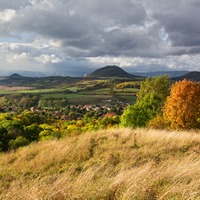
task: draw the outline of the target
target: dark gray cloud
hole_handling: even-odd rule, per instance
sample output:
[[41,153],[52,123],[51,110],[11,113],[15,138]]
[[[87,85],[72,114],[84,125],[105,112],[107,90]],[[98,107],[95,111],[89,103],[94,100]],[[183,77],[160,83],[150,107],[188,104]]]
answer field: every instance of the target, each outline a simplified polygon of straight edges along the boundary
[[[159,22],[161,26],[163,26],[169,35],[171,41],[173,46],[191,47],[192,46],[200,46],[200,27],[199,23],[200,15],[199,9],[200,11],[200,2],[197,0],[190,0],[186,1],[182,0],[183,1],[179,0],[178,1],[174,1],[174,5],[175,3],[177,4],[171,7],[171,8],[167,10],[163,10],[155,11],[154,14],[155,19]],[[159,6],[162,3],[158,3]]]
[[[35,32],[44,37],[58,39],[62,40],[63,48],[69,56],[88,56],[92,56],[96,55],[104,49],[105,53],[103,54],[113,54],[113,47],[119,49],[122,45],[123,41],[130,45],[126,47],[134,49],[136,45],[138,46],[139,41],[137,41],[138,35],[135,31],[135,40],[134,37],[134,32],[126,31],[125,28],[133,26],[139,26],[143,25],[145,21],[146,13],[141,4],[135,3],[130,0],[120,1],[122,0],[98,1],[89,0],[85,2],[81,1],[69,1],[65,2],[52,0],[50,1],[38,1],[34,4],[20,11],[13,22],[13,31],[22,32],[20,31]],[[118,27],[119,36],[116,35],[115,31],[109,30],[116,27]],[[125,43],[122,50],[126,50]],[[130,43],[132,39],[132,48]]]
[[32,1],[26,0],[1,0],[0,5],[0,10],[9,9],[14,9],[16,10],[24,7],[30,5],[30,2]]

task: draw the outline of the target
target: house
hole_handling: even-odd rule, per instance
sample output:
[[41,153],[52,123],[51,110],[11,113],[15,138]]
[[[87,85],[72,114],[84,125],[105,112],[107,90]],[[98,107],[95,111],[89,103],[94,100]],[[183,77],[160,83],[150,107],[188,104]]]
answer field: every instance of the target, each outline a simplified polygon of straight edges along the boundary
[[112,112],[108,113],[107,113],[103,116],[106,117],[111,117],[116,116],[116,113]]

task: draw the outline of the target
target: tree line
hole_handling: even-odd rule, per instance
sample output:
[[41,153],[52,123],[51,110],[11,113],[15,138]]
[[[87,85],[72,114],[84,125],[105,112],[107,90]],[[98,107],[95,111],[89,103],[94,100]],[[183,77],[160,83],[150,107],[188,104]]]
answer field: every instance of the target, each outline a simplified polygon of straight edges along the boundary
[[121,125],[126,127],[130,126],[135,128],[136,127],[144,127],[146,126],[156,128],[186,129],[200,129],[200,82],[191,81],[187,80],[179,81],[172,84],[168,76],[157,76],[152,78],[148,78],[140,84],[140,89],[137,95],[137,99],[136,103],[127,107],[124,111],[121,117]]

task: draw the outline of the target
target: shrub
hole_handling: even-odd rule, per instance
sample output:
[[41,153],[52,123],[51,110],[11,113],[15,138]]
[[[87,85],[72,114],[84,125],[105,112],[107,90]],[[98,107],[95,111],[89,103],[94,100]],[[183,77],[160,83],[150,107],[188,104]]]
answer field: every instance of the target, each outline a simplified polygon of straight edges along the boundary
[[164,129],[168,126],[167,125],[162,115],[157,115],[156,117],[152,119],[147,123],[147,127],[155,129]]
[[28,140],[25,138],[21,136],[17,137],[15,140],[11,140],[9,141],[9,145],[10,149],[14,149],[14,150],[20,147],[28,145],[30,143],[29,140]]
[[57,138],[57,139],[61,138],[61,133],[57,131],[49,130],[44,130],[39,133],[40,140],[45,140]]

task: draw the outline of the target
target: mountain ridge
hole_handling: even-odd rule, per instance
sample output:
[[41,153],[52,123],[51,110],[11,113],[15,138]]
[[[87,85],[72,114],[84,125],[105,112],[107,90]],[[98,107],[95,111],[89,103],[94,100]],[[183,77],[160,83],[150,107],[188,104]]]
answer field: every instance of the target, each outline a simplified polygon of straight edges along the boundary
[[196,81],[200,81],[200,72],[198,71],[194,71],[190,72],[181,76],[172,78],[172,80],[177,81],[187,79],[187,80]]
[[149,77],[158,76],[167,75],[172,78],[175,77],[183,76],[184,75],[190,72],[191,71],[184,70],[182,71],[151,71],[141,72],[143,71],[139,72],[138,71],[134,72],[131,72],[131,74],[133,74],[144,77]]

